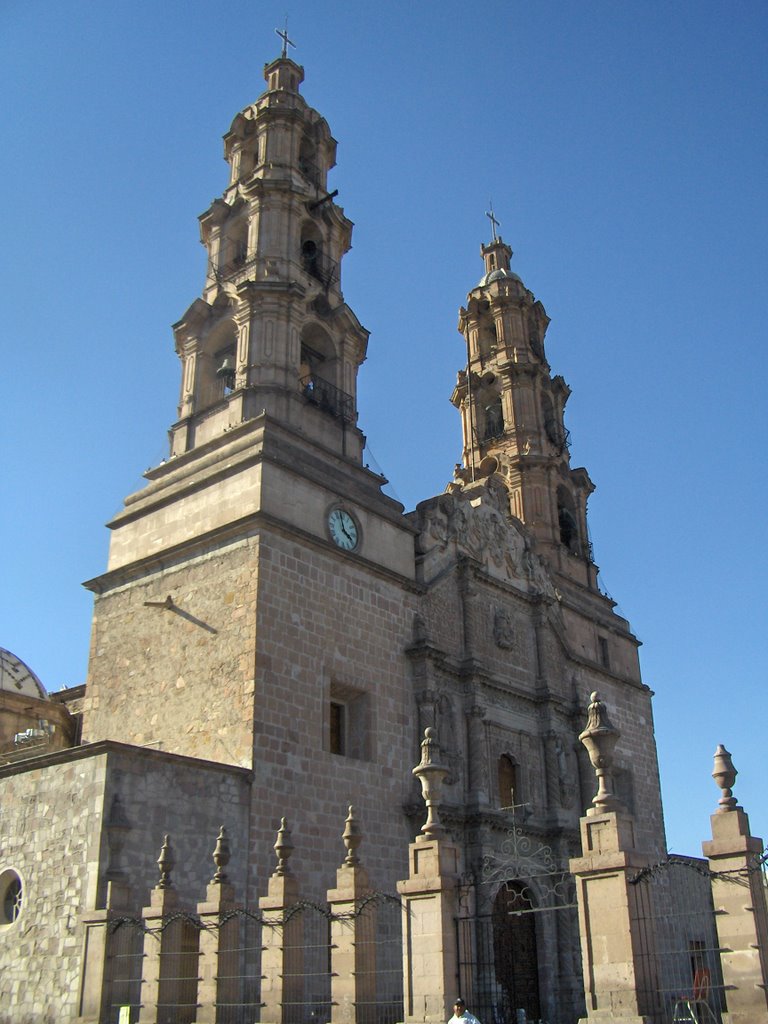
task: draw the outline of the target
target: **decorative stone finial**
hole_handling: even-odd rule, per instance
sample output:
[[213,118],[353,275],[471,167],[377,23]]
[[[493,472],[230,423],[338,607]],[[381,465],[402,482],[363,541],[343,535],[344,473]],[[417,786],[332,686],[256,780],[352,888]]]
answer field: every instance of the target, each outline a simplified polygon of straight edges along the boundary
[[157,862],[160,872],[160,877],[156,889],[172,888],[171,873],[175,864],[175,857],[171,846],[169,834],[166,833]]
[[721,790],[722,794],[718,804],[717,813],[725,813],[737,809],[737,801],[731,792],[738,772],[733,764],[730,752],[721,743],[717,748],[714,757],[714,768],[712,776],[716,784]]
[[284,816],[277,834],[277,839],[274,848],[278,861],[276,869],[273,873],[274,876],[282,877],[290,874],[290,870],[288,866],[288,859],[293,851],[294,847],[291,841],[291,833],[287,825],[286,818]]
[[224,870],[230,861],[230,850],[228,838],[225,827],[221,825],[215,848],[213,852],[213,860],[216,866],[216,870],[214,875],[211,880],[211,884],[219,885],[228,882],[228,878]]
[[346,866],[356,866],[360,864],[360,860],[357,854],[357,850],[362,840],[362,834],[352,805],[349,805],[348,811],[348,815],[345,821],[345,829],[342,836],[347,852],[344,862]]
[[586,728],[578,737],[587,750],[598,780],[598,790],[587,813],[597,814],[609,811],[625,811],[624,804],[614,795],[611,770],[613,762],[613,754],[620,732],[612,726],[608,718],[606,706],[596,691],[591,694]]
[[413,775],[419,779],[427,809],[427,818],[421,830],[424,837],[434,839],[444,834],[444,828],[440,822],[437,808],[440,800],[442,784],[449,771],[447,767],[437,762],[439,748],[436,730],[432,727],[427,727],[421,745],[421,761],[412,771]]

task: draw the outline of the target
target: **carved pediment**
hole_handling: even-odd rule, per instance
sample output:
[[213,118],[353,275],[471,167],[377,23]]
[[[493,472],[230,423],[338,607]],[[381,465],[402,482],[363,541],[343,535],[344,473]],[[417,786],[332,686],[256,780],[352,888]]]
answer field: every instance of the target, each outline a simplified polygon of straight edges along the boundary
[[452,563],[468,556],[480,565],[493,577],[515,584],[526,590],[547,593],[554,598],[554,588],[544,567],[532,549],[532,541],[522,524],[510,514],[506,487],[494,474],[478,484],[461,487],[453,484],[446,493],[420,504],[415,511],[421,532],[417,543],[425,581],[429,581],[439,575]]

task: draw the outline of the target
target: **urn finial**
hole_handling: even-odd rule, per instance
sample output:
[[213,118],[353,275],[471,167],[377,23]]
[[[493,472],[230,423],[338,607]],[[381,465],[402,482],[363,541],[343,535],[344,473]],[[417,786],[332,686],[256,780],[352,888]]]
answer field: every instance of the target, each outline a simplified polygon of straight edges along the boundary
[[733,765],[731,753],[723,745],[719,744],[714,756],[714,767],[712,776],[716,784],[721,790],[722,794],[718,804],[717,813],[725,813],[737,809],[737,800],[733,795],[732,791],[738,771]]
[[211,880],[211,884],[219,885],[228,881],[225,870],[230,860],[230,850],[228,838],[225,827],[221,825],[213,855],[213,860],[216,866],[215,874]]
[[291,873],[287,863],[289,858],[293,851],[294,847],[291,841],[291,833],[287,825],[286,817],[282,817],[281,823],[274,848],[278,861],[276,869],[273,874],[278,877],[282,877]]
[[624,804],[614,795],[612,774],[613,754],[620,733],[611,723],[608,717],[606,704],[601,700],[597,691],[590,695],[586,728],[579,734],[579,739],[587,750],[598,780],[598,790],[587,813],[596,814],[612,811],[625,811]]
[[436,729],[427,726],[421,746],[421,761],[412,771],[413,775],[419,779],[427,809],[427,818],[421,830],[422,834],[419,839],[433,839],[442,836],[445,831],[439,819],[438,808],[443,783],[450,769],[438,762],[439,750]]
[[160,877],[156,889],[172,888],[171,873],[175,864],[175,858],[171,844],[169,834],[165,834],[164,839],[157,862],[160,872]]
[[344,862],[346,866],[356,866],[360,864],[360,860],[357,854],[357,850],[363,838],[358,821],[355,814],[353,805],[349,805],[348,811],[348,815],[345,821],[345,829],[342,836],[347,852]]

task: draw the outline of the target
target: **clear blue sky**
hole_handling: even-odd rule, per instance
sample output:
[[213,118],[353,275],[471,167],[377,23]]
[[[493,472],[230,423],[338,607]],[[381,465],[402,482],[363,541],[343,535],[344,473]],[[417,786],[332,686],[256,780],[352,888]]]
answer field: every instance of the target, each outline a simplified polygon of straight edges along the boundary
[[[340,147],[331,183],[356,227],[343,275],[344,295],[372,336],[361,376],[361,423],[376,459],[406,507],[443,489],[460,454],[460,420],[447,399],[464,355],[456,311],[483,271],[479,257],[490,196],[515,255],[513,266],[549,312],[548,357],[574,390],[568,409],[573,465],[585,465],[599,488],[589,503],[592,535],[604,582],[639,636],[645,681],[653,688],[670,846],[697,854],[718,794],[709,776],[715,744],[727,744],[741,773],[736,790],[758,833],[768,833],[768,803],[764,790],[766,723],[766,386],[765,325],[768,6],[763,2],[569,2],[297,3],[288,10],[296,58],[307,69],[303,95],[327,118]],[[166,453],[166,429],[175,418],[179,376],[170,327],[201,290],[205,259],[195,219],[227,183],[220,139],[235,113],[263,91],[262,65],[277,55],[285,3],[132,0],[130,4],[5,0],[0,6],[0,165],[4,284],[0,643],[27,661],[51,690],[84,681],[92,599],[79,583],[104,571],[108,540],[103,524]]]

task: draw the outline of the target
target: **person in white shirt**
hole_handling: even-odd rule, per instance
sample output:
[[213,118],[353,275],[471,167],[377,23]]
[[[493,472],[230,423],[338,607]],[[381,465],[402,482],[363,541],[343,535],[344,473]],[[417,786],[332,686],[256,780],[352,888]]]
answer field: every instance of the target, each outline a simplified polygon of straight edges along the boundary
[[463,1000],[460,996],[454,1003],[454,1013],[447,1024],[480,1024],[479,1020],[467,1010]]

